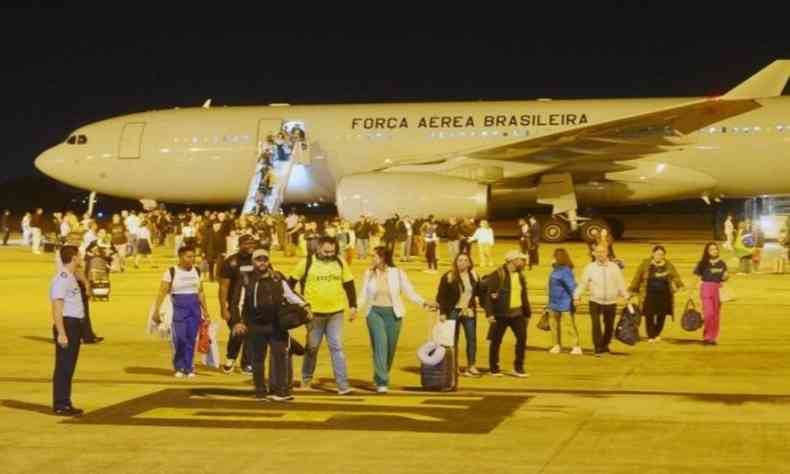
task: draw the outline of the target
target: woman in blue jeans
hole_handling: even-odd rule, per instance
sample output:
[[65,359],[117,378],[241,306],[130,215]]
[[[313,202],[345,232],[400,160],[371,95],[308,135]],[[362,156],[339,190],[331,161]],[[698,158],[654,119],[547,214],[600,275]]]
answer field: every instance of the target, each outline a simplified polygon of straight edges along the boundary
[[479,278],[473,270],[474,266],[470,257],[465,254],[458,254],[454,260],[452,269],[443,276],[440,281],[436,299],[440,309],[440,318],[442,322],[447,320],[456,321],[454,345],[457,362],[458,344],[462,325],[466,340],[467,369],[461,374],[470,377],[476,377],[480,375],[476,367],[476,315],[477,299],[480,293]]
[[358,307],[370,306],[367,321],[373,352],[374,380],[377,393],[388,393],[389,375],[391,370],[399,337],[402,320],[406,313],[401,294],[405,293],[411,301],[426,308],[435,309],[435,304],[428,302],[415,291],[405,272],[395,266],[391,250],[381,246],[375,248],[372,254],[372,267],[366,271],[363,279],[364,287]]

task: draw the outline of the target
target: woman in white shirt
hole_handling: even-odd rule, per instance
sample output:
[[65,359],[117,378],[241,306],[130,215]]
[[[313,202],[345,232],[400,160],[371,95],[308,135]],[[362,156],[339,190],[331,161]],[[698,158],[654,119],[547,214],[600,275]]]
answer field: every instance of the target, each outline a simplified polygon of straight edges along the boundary
[[370,307],[366,320],[369,331],[373,353],[374,381],[378,393],[388,392],[389,377],[395,354],[403,317],[406,315],[405,306],[401,298],[403,292],[414,303],[430,309],[436,309],[435,303],[428,302],[415,291],[405,272],[394,265],[392,253],[386,247],[380,246],[375,248],[372,254],[372,267],[365,272],[363,282],[364,286],[358,306],[361,310],[366,306]]
[[[195,376],[194,363],[195,346],[199,328],[203,320],[209,320],[209,315],[202,283],[198,272],[194,265],[195,261],[195,249],[189,246],[183,246],[179,251],[179,260],[178,265],[169,269],[164,273],[155,305],[154,322],[159,323],[158,316],[166,295],[170,295],[173,307],[172,335],[174,351],[173,362],[175,376],[179,378]],[[147,225],[143,224],[138,231],[140,237],[146,229]]]
[[[147,264],[151,264],[151,259],[152,249],[150,241],[151,239],[151,233],[148,222],[144,221],[137,230],[137,251],[135,255],[135,268],[139,268],[141,258],[145,259]],[[156,268],[154,265],[152,268]]]
[[492,250],[494,246],[494,236],[493,229],[490,228],[488,221],[482,220],[479,227],[475,232],[469,241],[478,243],[479,261],[483,268],[493,266]]

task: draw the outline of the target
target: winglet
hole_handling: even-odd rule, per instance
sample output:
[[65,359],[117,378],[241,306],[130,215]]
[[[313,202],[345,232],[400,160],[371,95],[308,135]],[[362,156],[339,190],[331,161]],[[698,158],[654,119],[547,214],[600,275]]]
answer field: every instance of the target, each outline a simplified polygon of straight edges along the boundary
[[724,95],[722,99],[738,100],[739,99],[754,99],[781,96],[790,76],[790,60],[777,60],[772,63]]
[[207,99],[204,103],[202,107],[207,109],[211,107],[211,105],[212,99]]

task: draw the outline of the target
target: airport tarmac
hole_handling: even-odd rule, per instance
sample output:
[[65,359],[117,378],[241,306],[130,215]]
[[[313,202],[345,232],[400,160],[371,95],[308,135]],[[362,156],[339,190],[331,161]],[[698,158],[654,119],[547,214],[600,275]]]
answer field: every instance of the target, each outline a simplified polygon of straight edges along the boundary
[[[199,368],[195,380],[176,380],[172,375],[168,343],[144,334],[147,314],[164,271],[172,262],[170,250],[156,249],[156,269],[146,268],[113,275],[111,302],[92,304],[95,332],[107,338],[103,344],[83,346],[74,384],[74,402],[87,413],[80,419],[66,420],[51,415],[53,352],[48,286],[54,271],[53,254],[34,256],[25,248],[0,248],[0,294],[6,303],[0,340],[3,354],[0,370],[0,453],[6,473],[157,473],[364,472],[421,473],[427,472],[566,473],[790,472],[790,368],[788,350],[790,299],[790,275],[760,274],[734,277],[728,286],[737,299],[723,306],[721,343],[714,348],[701,345],[701,332],[689,333],[669,320],[660,344],[639,343],[635,348],[613,342],[614,354],[598,359],[591,356],[590,321],[584,303],[578,319],[585,356],[550,355],[551,336],[535,326],[546,297],[547,264],[554,245],[541,247],[542,265],[527,274],[534,314],[529,326],[527,364],[530,378],[462,378],[459,393],[421,392],[416,349],[426,341],[432,315],[409,303],[393,370],[392,393],[378,396],[371,391],[372,362],[365,320],[345,324],[345,347],[350,377],[358,392],[348,397],[335,396],[327,346],[322,346],[317,374],[327,391],[295,390],[296,401],[287,405],[252,401],[250,377]],[[670,242],[667,257],[675,263],[688,286],[693,284],[692,268],[702,252],[702,241]],[[616,252],[625,262],[627,280],[651,246],[646,240],[616,244]],[[421,262],[404,265],[420,294],[433,298],[440,275],[423,273]],[[486,322],[478,320],[478,366],[487,370]],[[577,277],[588,260],[584,244],[565,244],[577,265]],[[511,369],[514,336],[507,334],[502,351],[503,369]],[[216,284],[206,283],[210,310],[217,319]],[[287,272],[296,262],[275,252],[274,265]],[[498,261],[516,245],[513,241],[496,244],[495,256]],[[353,263],[358,285],[366,263]],[[228,335],[225,326],[221,332],[222,348]],[[686,301],[679,295],[676,305],[680,309]]]

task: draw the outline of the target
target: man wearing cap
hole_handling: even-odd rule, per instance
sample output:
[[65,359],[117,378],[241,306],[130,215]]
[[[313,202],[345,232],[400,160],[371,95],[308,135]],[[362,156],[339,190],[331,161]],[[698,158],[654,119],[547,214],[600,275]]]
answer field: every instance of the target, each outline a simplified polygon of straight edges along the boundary
[[527,336],[527,321],[531,314],[531,310],[527,292],[527,284],[523,273],[528,257],[517,251],[511,251],[506,256],[504,265],[486,277],[485,286],[486,295],[485,302],[485,308],[488,320],[491,324],[489,359],[491,376],[502,376],[499,365],[499,352],[502,340],[508,328],[512,330],[516,338],[514,369],[510,374],[516,377],[523,378],[529,376],[524,368],[524,364]]
[[[246,335],[245,343],[251,360],[256,399],[267,399],[280,402],[293,400],[290,390],[291,374],[289,355],[289,332],[279,326],[278,310],[284,301],[307,308],[305,301],[293,292],[282,274],[274,270],[270,262],[269,253],[263,249],[258,249],[252,253],[253,271],[244,273],[232,289],[233,298],[242,302],[241,307],[233,306],[230,311],[234,314],[233,320],[238,321],[233,328],[233,335]],[[270,391],[264,383],[264,361],[266,357],[267,348],[271,348],[270,363]]]
[[[229,298],[230,289],[236,286],[244,273],[253,271],[252,254],[257,245],[253,236],[246,234],[239,237],[239,251],[225,260],[220,271],[219,298],[221,315],[231,330],[239,321],[232,318],[231,307],[238,307],[240,300],[233,298]],[[244,341],[244,336],[231,334],[228,341],[226,360],[223,370],[227,375],[232,372],[240,351],[242,352],[241,363],[242,373],[252,374],[252,369]]]
[[74,407],[71,398],[72,379],[75,372],[80,349],[82,330],[81,320],[85,317],[82,295],[75,274],[79,265],[79,250],[73,246],[64,246],[60,251],[59,257],[62,265],[52,281],[50,289],[50,297],[54,324],[53,333],[55,340],[55,367],[53,379],[53,409],[55,414],[61,416],[81,416],[84,411]]

